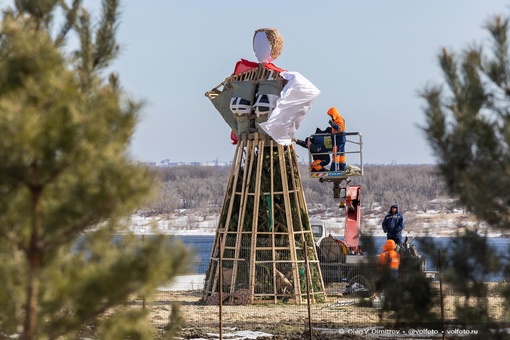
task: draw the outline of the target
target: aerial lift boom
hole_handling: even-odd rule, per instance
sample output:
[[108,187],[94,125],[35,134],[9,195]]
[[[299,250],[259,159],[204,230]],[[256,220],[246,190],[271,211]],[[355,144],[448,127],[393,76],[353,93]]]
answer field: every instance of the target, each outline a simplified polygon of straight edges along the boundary
[[[361,185],[349,186],[352,176],[362,176],[363,172],[362,137],[361,133],[357,132],[344,132],[346,139],[344,154],[347,160],[347,165],[345,170],[330,170],[327,166],[320,171],[316,171],[311,166],[309,172],[311,178],[318,178],[320,182],[333,182],[333,194],[334,198],[339,199],[339,207],[345,210],[345,221],[344,242],[349,254],[358,254],[362,252],[359,244],[361,213]],[[329,154],[331,159],[334,160],[336,155],[332,150],[339,150],[335,146],[336,141],[335,134],[323,133],[311,135],[310,138],[317,138],[323,143],[326,148],[326,154]],[[312,164],[314,156],[321,155],[309,152],[309,164]],[[331,169],[335,168],[332,162]]]

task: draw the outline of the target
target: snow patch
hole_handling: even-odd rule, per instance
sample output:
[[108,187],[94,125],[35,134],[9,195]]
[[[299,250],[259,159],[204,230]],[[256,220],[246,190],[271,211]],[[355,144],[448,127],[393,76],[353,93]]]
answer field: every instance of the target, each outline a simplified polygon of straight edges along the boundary
[[202,290],[204,286],[205,278],[205,274],[194,274],[190,275],[185,275],[175,276],[168,284],[158,287],[158,291],[181,291],[198,290]]

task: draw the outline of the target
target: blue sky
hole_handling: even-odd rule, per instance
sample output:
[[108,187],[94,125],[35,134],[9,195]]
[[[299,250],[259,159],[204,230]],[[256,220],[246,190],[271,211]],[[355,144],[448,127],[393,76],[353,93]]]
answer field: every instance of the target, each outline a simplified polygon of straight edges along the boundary
[[[304,120],[296,136],[303,139],[318,127],[327,125],[327,109],[334,105],[345,116],[348,131],[358,131],[363,134],[365,163],[432,164],[435,159],[418,125],[424,123],[423,100],[417,95],[425,86],[442,80],[436,56],[443,46],[458,51],[473,43],[488,42],[489,35],[482,25],[494,14],[509,15],[509,2],[501,0],[373,0],[271,1],[143,0],[124,0],[118,38],[123,52],[112,67],[118,73],[125,90],[135,99],[144,100],[146,104],[132,142],[131,155],[135,160],[156,162],[167,158],[173,161],[232,161],[234,149],[230,142],[230,129],[204,94],[231,74],[235,63],[241,58],[256,61],[252,46],[253,33],[257,28],[273,27],[279,30],[285,41],[282,54],[273,64],[290,71],[298,71],[312,82],[321,91]],[[94,12],[100,1],[86,0],[86,4]],[[307,153],[298,149],[300,157],[305,158]]]

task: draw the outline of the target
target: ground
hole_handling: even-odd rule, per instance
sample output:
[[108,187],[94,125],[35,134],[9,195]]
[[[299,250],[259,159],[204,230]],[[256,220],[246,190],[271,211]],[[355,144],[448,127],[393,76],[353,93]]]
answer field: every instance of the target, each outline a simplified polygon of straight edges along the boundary
[[[373,334],[387,329],[403,331],[409,331],[410,327],[403,324],[396,326],[392,313],[372,306],[371,299],[352,295],[342,295],[346,287],[346,283],[335,283],[327,286],[328,296],[325,302],[308,306],[287,303],[240,306],[222,306],[222,322],[225,339],[308,339],[309,312],[311,316],[315,339],[360,339],[367,338],[367,334]],[[153,301],[146,301],[146,306],[150,311],[154,325],[162,326],[169,318],[171,311],[171,304],[178,303],[186,321],[180,336],[184,339],[218,339],[219,319],[219,306],[208,306],[201,301],[202,291],[161,291],[153,297]],[[489,283],[489,299],[491,317],[497,320],[505,319],[502,297],[498,293],[495,283]],[[455,302],[463,301],[461,297],[454,295],[448,287],[444,287],[444,310],[447,321],[455,317],[454,308]],[[439,314],[440,305],[435,305],[433,309]],[[434,288],[439,289],[439,282],[433,282]],[[142,306],[141,301],[137,300],[133,305]],[[249,331],[248,335],[240,331]],[[381,338],[380,334],[372,338]]]
[[[308,306],[285,303],[277,304],[258,304],[246,306],[222,306],[222,323],[225,328],[224,333],[234,334],[240,330],[249,330],[253,332],[261,332],[268,335],[258,335],[257,339],[308,339]],[[218,339],[219,313],[219,306],[213,306],[205,305],[201,300],[201,291],[177,291],[173,292],[161,292],[156,295],[153,302],[146,302],[151,313],[153,322],[163,324],[169,317],[171,310],[170,303],[177,303],[181,305],[181,311],[186,321],[181,336],[186,339]],[[310,305],[313,324],[313,328],[318,327],[324,329],[323,331],[314,331],[315,339],[331,339],[331,334],[339,335],[338,320],[342,320],[343,325],[359,326],[364,323],[377,325],[379,318],[379,312],[373,308],[369,300],[353,296],[342,297],[337,294],[333,293],[325,303]],[[345,290],[345,283],[330,287],[335,291]],[[349,334],[344,334],[343,337],[334,337],[341,339],[355,339],[359,337]],[[346,304],[338,304],[341,299]],[[241,336],[235,339],[243,339]]]

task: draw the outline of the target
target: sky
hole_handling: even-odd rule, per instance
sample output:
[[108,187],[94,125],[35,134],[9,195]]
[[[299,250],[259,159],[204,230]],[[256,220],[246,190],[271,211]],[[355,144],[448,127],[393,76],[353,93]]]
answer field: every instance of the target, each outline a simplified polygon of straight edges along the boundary
[[[336,107],[346,119],[347,131],[363,133],[363,159],[365,164],[432,164],[437,161],[420,128],[424,123],[424,101],[418,94],[428,86],[443,82],[436,55],[444,47],[459,52],[476,42],[489,47],[489,35],[483,26],[492,15],[509,16],[510,2],[501,0],[363,0],[324,0],[320,1],[290,0],[271,1],[195,0],[123,0],[118,35],[122,53],[111,69],[119,73],[122,86],[131,98],[146,102],[130,147],[130,154],[133,159],[145,162],[158,162],[167,159],[173,162],[213,161],[228,162],[233,159],[235,148],[230,141],[230,129],[204,94],[232,74],[235,63],[242,58],[257,61],[252,46],[253,33],[260,28],[271,27],[279,30],[285,41],[281,56],[272,63],[281,68],[301,73],[321,91],[302,122],[296,137],[302,139],[314,132],[316,127],[326,127],[329,117],[326,113],[330,107]],[[85,4],[97,15],[99,0],[86,0]],[[307,150],[297,147],[299,159],[307,159]]]

